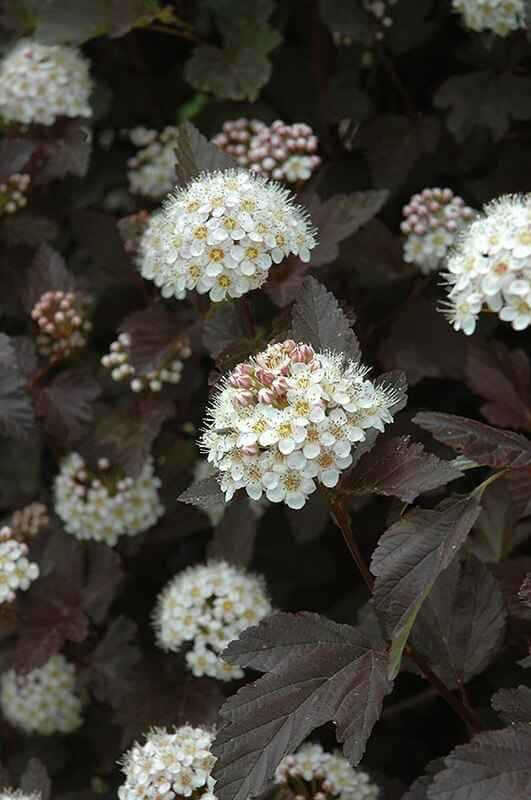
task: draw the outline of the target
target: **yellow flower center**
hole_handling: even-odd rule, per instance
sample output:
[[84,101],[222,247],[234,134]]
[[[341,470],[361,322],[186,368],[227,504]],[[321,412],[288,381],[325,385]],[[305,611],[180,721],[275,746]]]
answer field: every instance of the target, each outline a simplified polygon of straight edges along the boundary
[[210,260],[216,263],[224,259],[224,251],[220,248],[213,248],[210,252],[209,256]]
[[281,438],[285,438],[290,436],[292,432],[291,425],[290,423],[282,423],[279,427],[278,431]]
[[258,249],[255,247],[251,246],[246,249],[246,256],[249,260],[253,260],[257,258],[258,256]]
[[235,219],[231,217],[227,217],[224,221],[224,227],[228,230],[233,230],[236,228],[236,224],[237,224]]
[[194,279],[200,278],[201,272],[200,268],[197,264],[193,264],[189,266],[188,271],[189,275]]
[[300,484],[300,477],[297,473],[293,472],[287,472],[284,479],[284,484],[287,491],[293,491],[299,488]]
[[217,280],[219,286],[222,288],[226,289],[230,287],[231,283],[231,279],[226,275],[220,275]]
[[196,228],[194,232],[194,237],[199,240],[204,240],[207,238],[208,232],[206,226],[202,225]]
[[256,205],[254,201],[254,200],[247,198],[249,199],[244,199],[241,204],[241,208],[245,211],[247,212],[251,212],[255,210]]

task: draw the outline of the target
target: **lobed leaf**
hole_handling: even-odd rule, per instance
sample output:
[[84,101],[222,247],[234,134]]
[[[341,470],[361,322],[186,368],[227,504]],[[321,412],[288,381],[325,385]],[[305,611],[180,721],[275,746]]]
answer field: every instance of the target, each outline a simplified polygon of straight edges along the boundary
[[207,551],[208,558],[226,561],[246,568],[252,560],[257,529],[257,517],[250,506],[248,496],[237,497],[227,506],[222,518],[216,528],[212,539],[209,544]]
[[34,417],[31,399],[27,389],[26,379],[19,366],[13,342],[7,335],[0,333],[0,434],[17,438],[27,438],[34,427]]
[[37,396],[36,407],[37,416],[44,418],[44,430],[57,441],[66,446],[74,443],[80,439],[85,432],[87,427],[92,421],[94,413],[94,404],[101,394],[101,388],[89,370],[84,367],[77,367],[60,372]]
[[304,280],[301,294],[294,306],[292,312],[292,335],[295,340],[312,345],[317,350],[331,350],[335,352],[344,353],[346,357],[355,361],[360,359],[361,354],[358,340],[351,328],[351,324],[341,309],[335,297],[321,284],[313,278],[309,277]]
[[473,738],[470,743],[456,747],[445,760],[445,769],[437,774],[432,785],[428,791],[428,800],[510,800],[529,800],[531,793],[531,726],[519,723],[509,728],[481,733]]
[[531,430],[531,366],[525,350],[517,349],[510,351],[502,343],[495,343],[493,347],[486,348],[470,347],[466,364],[466,376],[469,387],[487,401],[481,408],[481,412],[491,425],[516,429]]
[[494,709],[507,724],[522,723],[531,724],[531,687],[521,685],[514,689],[501,689],[495,693],[491,700],[491,704]]
[[382,702],[392,686],[386,675],[387,653],[372,648],[362,630],[332,622],[316,614],[306,613],[296,614],[278,613],[270,616],[229,645],[224,655],[229,661],[267,673],[257,681],[244,687],[226,702],[219,713],[226,723],[217,736],[213,751],[218,758],[213,774],[217,780],[216,791],[221,800],[243,800],[262,791],[282,758],[296,748],[312,730],[333,719],[337,726],[337,735],[348,758],[356,764],[361,759],[368,738],[381,712]]
[[223,493],[216,478],[210,477],[195,482],[187,489],[179,495],[179,501],[193,505],[203,510],[213,507],[225,502]]
[[479,501],[474,495],[445,500],[432,510],[416,508],[407,513],[383,534],[372,556],[370,570],[375,577],[374,596],[376,608],[392,641],[391,650],[390,675],[394,677],[399,670],[402,653],[417,615],[442,571],[448,567],[464,543],[479,514]]
[[409,503],[413,502],[419,495],[440,487],[462,476],[462,473],[450,464],[425,451],[420,443],[410,442],[410,436],[402,437],[380,437],[370,451],[364,454],[352,470],[348,472],[341,484],[341,488],[355,494],[379,494],[397,497]]
[[531,442],[521,435],[512,432],[499,430],[479,422],[455,415],[431,412],[420,412],[413,418],[413,422],[429,432],[440,442],[463,454],[474,461],[479,465],[494,468],[531,466]]
[[176,177],[178,186],[184,186],[201,173],[234,168],[238,166],[234,159],[205,138],[191,122],[185,121],[178,128],[176,147],[175,151],[176,159]]

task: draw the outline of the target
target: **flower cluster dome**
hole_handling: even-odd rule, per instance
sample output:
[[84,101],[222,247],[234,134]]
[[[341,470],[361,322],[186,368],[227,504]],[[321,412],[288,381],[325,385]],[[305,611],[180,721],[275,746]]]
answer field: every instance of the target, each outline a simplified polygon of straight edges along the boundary
[[0,216],[12,214],[27,205],[27,199],[26,195],[30,189],[31,177],[27,174],[14,173],[5,180],[0,183]]
[[175,384],[180,382],[184,365],[182,359],[190,358],[191,352],[190,345],[187,338],[176,339],[173,351],[159,368],[150,371],[145,374],[137,374],[134,366],[130,363],[129,356],[131,341],[129,333],[124,332],[119,335],[118,339],[111,344],[110,353],[104,356],[101,360],[102,365],[111,370],[111,377],[116,381],[129,380],[129,384],[132,391],[139,392],[146,390],[157,392],[161,390],[164,383]]
[[367,430],[371,428],[383,430],[384,424],[392,421],[391,409],[398,399],[394,390],[374,384],[366,377],[367,369],[339,354],[315,352],[311,346],[289,340],[270,346],[260,354],[237,366],[222,382],[213,399],[200,445],[218,472],[218,479],[228,501],[240,487],[253,499],[260,499],[263,493],[271,502],[283,502],[295,510],[302,507],[319,482],[328,487],[336,486],[342,471],[352,464],[352,447],[365,439]]
[[39,792],[30,793],[24,792],[18,789],[13,789],[10,787],[3,787],[0,791],[0,800],[40,800],[41,796]]
[[139,149],[135,156],[131,157],[128,161],[128,172],[129,188],[132,193],[155,199],[160,199],[170,192],[175,183],[175,150],[178,140],[178,128],[174,126],[167,126],[159,133],[155,130],[139,127],[132,129],[129,133],[129,138]]
[[90,117],[92,112],[89,102],[92,86],[88,62],[77,48],[63,45],[47,45],[25,39],[18,42],[0,63],[0,116],[9,122],[17,122],[25,124],[33,123],[52,125],[58,117]]
[[461,197],[454,195],[451,189],[427,188],[412,197],[403,209],[402,233],[406,235],[404,246],[404,260],[408,263],[415,263],[425,275],[439,268],[450,247],[455,243],[458,233],[474,216],[474,211],[466,205]]
[[178,651],[188,642],[193,646],[186,654],[186,661],[195,676],[208,676],[227,681],[244,676],[243,670],[223,660],[220,655],[230,641],[236,638],[247,628],[256,624],[271,612],[272,608],[267,596],[263,579],[249,574],[225,562],[217,562],[209,564],[191,567],[175,576],[161,592],[154,614],[154,623],[159,644],[164,650]]
[[216,759],[211,752],[214,734],[201,728],[185,725],[171,732],[165,729],[155,729],[148,733],[144,744],[135,743],[122,759],[122,769],[126,779],[118,790],[119,800],[145,800],[150,797],[168,800],[193,796],[194,800],[216,800],[214,789],[215,780],[210,775]]
[[305,211],[294,203],[288,190],[248,171],[229,170],[203,174],[167,198],[162,211],[152,216],[140,244],[139,261],[142,276],[155,282],[164,297],[184,298],[187,292],[194,289],[201,294],[208,293],[211,300],[217,302],[229,297],[239,297],[265,283],[272,264],[278,264],[291,254],[309,262],[310,251],[316,244],[316,238]]
[[28,547],[25,543],[17,541],[11,527],[5,526],[0,530],[0,603],[14,601],[17,590],[26,591],[30,585],[39,575],[39,569],[38,565],[28,560]]
[[486,30],[491,31],[500,36],[504,37],[513,31],[525,27],[525,20],[526,12],[524,0],[453,0],[453,9],[462,14],[464,25],[472,31],[478,32]]
[[213,143],[236,159],[240,165],[248,168],[262,176],[287,183],[297,183],[307,181],[322,161],[317,153],[318,140],[311,127],[304,123],[287,124],[278,119],[269,126],[262,122],[245,118],[234,120],[226,121],[223,125],[222,131],[213,138]]
[[515,331],[523,330],[531,324],[531,195],[525,196],[504,196],[486,205],[483,214],[464,231],[447,262],[448,301],[445,305],[445,312],[455,330],[460,330],[469,335],[473,333],[480,313],[484,308],[498,314],[500,319],[510,323]]
[[40,353],[50,358],[53,363],[67,358],[85,347],[92,325],[88,318],[89,309],[91,304],[89,298],[76,292],[66,292],[58,290],[45,292],[34,306],[31,313],[32,318],[38,327],[37,344]]
[[304,744],[295,754],[285,757],[278,766],[275,775],[275,783],[283,787],[285,795],[302,800],[360,800],[376,800],[379,796],[379,789],[370,779],[369,775],[363,771],[354,769],[346,759],[338,753],[331,754],[323,750],[320,744]]
[[55,511],[62,520],[67,531],[80,540],[91,539],[104,542],[113,547],[122,535],[135,535],[148,529],[155,524],[165,511],[159,499],[160,480],[155,476],[152,457],[146,461],[138,477],[134,478],[125,475],[121,469],[113,467],[105,457],[99,460],[96,468],[91,471],[80,454],[73,452],[63,459],[55,483]]
[[12,669],[2,675],[0,682],[0,703],[3,714],[11,723],[28,733],[48,735],[56,733],[69,733],[77,729],[82,723],[82,704],[80,696],[76,691],[76,682],[75,667],[60,654],[56,654],[49,659],[45,665],[32,671],[25,675],[19,675]]

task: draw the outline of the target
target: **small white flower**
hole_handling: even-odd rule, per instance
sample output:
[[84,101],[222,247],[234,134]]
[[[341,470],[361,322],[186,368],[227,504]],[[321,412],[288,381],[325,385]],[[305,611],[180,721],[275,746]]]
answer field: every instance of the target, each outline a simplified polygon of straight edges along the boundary
[[0,64],[0,113],[7,121],[52,125],[58,117],[92,117],[89,99],[92,89],[88,62],[77,48],[61,45],[47,45],[24,38],[6,55]]
[[500,319],[511,323],[514,330],[523,330],[531,324],[531,318],[528,312],[528,301],[531,295],[531,208],[528,196],[504,196],[486,206],[481,217],[472,223],[462,235],[456,248],[449,258],[445,275],[448,286],[448,299],[445,310],[449,320],[456,330],[461,330],[469,335],[473,333],[478,316],[483,307],[497,313]]
[[335,486],[342,471],[352,464],[352,446],[364,440],[368,429],[383,430],[384,425],[392,421],[391,409],[397,398],[393,392],[373,385],[366,377],[367,370],[357,363],[345,361],[342,356],[331,353],[316,353],[311,347],[288,340],[271,346],[247,362],[238,365],[221,384],[208,413],[207,426],[200,443],[208,455],[208,461],[215,469],[227,501],[238,489],[245,488],[251,498],[258,499],[265,495],[272,503],[283,502],[292,508],[301,508],[316,487],[316,480],[329,487]]
[[285,786],[292,792],[293,781],[297,786],[297,794],[303,794],[299,787],[300,782],[304,783],[304,796],[311,800],[315,797],[333,797],[339,800],[377,800],[380,795],[378,786],[371,782],[369,775],[362,770],[354,769],[346,759],[338,753],[329,753],[323,750],[322,745],[306,743],[297,752],[282,759],[275,772],[275,783],[281,787]]
[[34,670],[25,675],[19,675],[12,669],[2,675],[0,681],[0,703],[4,716],[14,725],[29,733],[48,735],[55,733],[70,733],[82,725],[82,702],[76,691],[76,679],[74,666],[67,661],[61,654],[56,654],[49,659],[44,666]]
[[188,290],[195,288],[200,293],[208,292],[212,302],[219,302],[228,297],[239,297],[263,284],[273,263],[278,263],[292,252],[307,261],[317,240],[304,210],[295,205],[288,190],[259,176],[243,171],[229,170],[225,172],[205,173],[167,198],[162,211],[152,217],[140,243],[139,262],[143,277],[154,281],[165,297],[175,296],[182,300]]
[[216,760],[210,751],[214,735],[206,730],[185,725],[170,732],[166,729],[155,729],[148,733],[144,744],[135,743],[122,759],[122,770],[125,775],[125,780],[118,790],[119,800],[146,800],[146,798],[172,800],[193,795],[202,800],[217,800],[213,792],[215,783],[210,774]]
[[257,623],[271,611],[271,604],[266,594],[263,580],[224,562],[219,562],[190,568],[179,574],[165,587],[159,596],[153,619],[159,646],[166,650],[177,652],[190,642],[193,648],[186,653],[186,663],[195,676],[205,675],[223,680],[231,680],[244,675],[239,667],[230,665],[222,659],[221,653],[232,639],[236,638],[248,627]]
[[64,523],[66,531],[79,539],[91,539],[104,542],[113,547],[121,535],[135,535],[153,526],[164,512],[159,496],[160,481],[154,474],[153,460],[149,457],[136,480],[128,477],[119,478],[114,470],[109,470],[109,465],[104,466],[98,465],[94,472],[90,471],[81,456],[74,452],[64,458],[55,481],[55,511]]
[[10,787],[5,787],[0,790],[0,800],[41,800],[41,796],[40,792],[28,793],[22,791],[18,789],[13,789]]
[[491,31],[498,35],[503,37],[515,30],[525,27],[525,7],[524,0],[453,0],[453,8],[462,14],[464,25],[472,31],[479,32],[485,30]]
[[5,526],[0,531],[0,603],[13,601],[17,591],[26,591],[30,585],[39,575],[39,569],[38,565],[28,560],[28,547],[25,543],[17,541],[11,528]]

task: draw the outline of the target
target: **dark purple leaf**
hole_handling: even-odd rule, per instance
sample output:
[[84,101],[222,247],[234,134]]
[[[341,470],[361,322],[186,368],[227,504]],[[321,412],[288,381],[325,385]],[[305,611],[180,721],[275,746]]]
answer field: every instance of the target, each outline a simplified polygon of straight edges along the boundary
[[428,800],[428,789],[432,782],[434,775],[442,769],[444,765],[443,759],[436,759],[428,764],[424,770],[425,774],[420,777],[412,784],[407,792],[403,796],[400,800]]
[[56,222],[44,216],[38,216],[28,212],[21,212],[12,216],[8,216],[3,219],[1,231],[3,237],[7,245],[11,246],[20,245],[24,245],[28,247],[36,247],[47,241],[57,238],[59,232],[59,228]]
[[521,76],[505,72],[476,71],[452,76],[441,85],[434,95],[433,102],[437,108],[448,109],[447,118],[447,127],[459,142],[463,142],[478,126],[489,129],[495,141],[501,138],[508,132],[511,119],[518,120],[529,120],[531,116],[531,79],[527,76]]
[[95,623],[101,624],[106,617],[110,606],[119,588],[124,577],[120,557],[117,552],[103,544],[91,542],[85,547],[86,561],[86,573],[84,585],[82,591],[82,601],[83,609]]
[[128,334],[131,341],[129,352],[129,361],[139,375],[143,375],[152,370],[158,369],[171,355],[179,341],[179,337],[185,323],[191,321],[190,317],[182,315],[178,317],[168,312],[161,304],[157,304],[141,311],[136,312],[128,316],[122,323],[119,330]]
[[68,270],[62,256],[47,244],[42,244],[37,251],[30,268],[28,284],[24,296],[24,305],[29,315],[34,306],[46,291],[60,291],[67,292],[75,290],[75,280]]
[[443,501],[433,510],[415,508],[407,513],[383,534],[372,556],[370,568],[376,579],[374,587],[374,597],[377,610],[392,641],[391,652],[390,674],[394,677],[398,672],[402,653],[417,615],[442,571],[446,569],[459,552],[479,514],[480,508],[477,496],[465,496]]
[[36,142],[28,139],[4,136],[0,141],[0,181],[4,181],[15,173],[22,173],[29,160],[36,146]]
[[469,387],[487,401],[481,408],[481,412],[491,425],[516,429],[531,430],[531,369],[529,360],[524,350],[516,350],[510,351],[499,342],[488,348],[471,347],[468,354],[466,369],[466,376]]
[[292,336],[297,341],[312,345],[316,351],[330,350],[340,353],[344,353],[347,358],[357,361],[360,357],[360,350],[358,340],[351,328],[351,324],[343,312],[334,296],[321,284],[313,278],[309,277],[304,280],[302,291],[292,310]]
[[354,763],[358,763],[365,749],[366,742],[381,711],[383,699],[392,687],[387,677],[387,653],[373,649],[359,629],[334,623],[316,614],[304,613],[298,614],[276,613],[242,634],[240,638],[230,644],[224,655],[230,661],[268,674],[241,689],[225,703],[220,712],[225,724],[218,734],[214,747],[218,760],[213,773],[217,780],[216,792],[220,800],[243,800],[262,791],[282,758],[296,748],[312,730],[331,720],[335,722],[339,741],[343,742],[346,755]]
[[35,181],[37,185],[43,184],[56,179],[62,179],[69,174],[79,177],[84,177],[88,170],[92,146],[92,131],[87,123],[77,120],[73,120],[68,122],[60,134],[52,141],[46,143],[46,159],[42,168],[39,172]]
[[325,201],[321,201],[317,194],[313,193],[301,196],[301,201],[310,214],[312,224],[316,226],[318,233],[318,246],[312,251],[311,260],[311,268],[319,267],[332,262],[338,257],[340,242],[352,235],[379,213],[388,198],[388,190],[369,190],[362,192],[356,192],[348,195],[342,194],[334,195]]
[[235,303],[224,303],[222,304],[212,304],[203,326],[203,343],[210,355],[215,359],[235,343],[245,337],[246,332],[239,306]]
[[531,688],[522,685],[514,689],[500,689],[492,698],[491,702],[492,706],[506,724],[522,723],[531,724]]
[[144,27],[157,18],[160,14],[160,9],[157,0],[117,0],[111,0],[109,12],[110,29],[109,34],[114,37],[118,37],[124,35],[134,28],[139,26]]
[[90,665],[85,678],[99,701],[109,703],[114,706],[119,704],[124,694],[130,690],[132,679],[132,671],[141,658],[141,651],[135,642],[137,634],[137,624],[123,616],[119,616],[111,622],[104,635],[90,657]]
[[285,512],[289,522],[292,534],[296,542],[301,544],[313,541],[319,538],[324,531],[330,519],[330,515],[328,506],[324,498],[319,492],[314,492],[308,499],[302,509],[297,510],[293,510],[286,507]]
[[94,411],[94,403],[101,394],[101,388],[91,373],[84,367],[78,367],[60,372],[38,395],[36,406],[37,415],[44,418],[44,430],[53,438],[64,445],[70,445],[79,440],[92,420]]
[[37,794],[41,800],[50,800],[51,792],[51,782],[46,767],[37,758],[32,758],[28,763],[26,768],[20,779],[20,789],[24,794],[29,795]]
[[226,561],[246,568],[251,562],[253,556],[254,546],[257,530],[257,517],[251,508],[249,499],[245,495],[236,497],[226,508],[222,518],[215,529],[212,539],[208,547],[207,554],[209,558]]
[[518,592],[518,596],[521,601],[526,607],[531,608],[531,572],[528,572]]
[[430,412],[421,412],[414,417],[413,421],[425,430],[429,432],[440,442],[450,447],[474,461],[479,465],[495,468],[510,467],[526,467],[531,465],[531,442],[521,435],[506,431],[499,430],[479,422],[455,415]]
[[187,489],[179,495],[179,501],[193,505],[202,510],[217,506],[221,503],[224,503],[224,497],[216,477],[212,477],[196,481]]
[[186,121],[179,126],[175,155],[176,155],[176,181],[178,186],[184,186],[204,171],[209,172],[217,170],[224,170],[237,167],[237,162],[205,138],[190,122]]
[[372,449],[362,457],[341,483],[341,488],[355,494],[364,494],[373,493],[397,497],[409,503],[413,502],[419,495],[440,487],[462,476],[460,472],[448,463],[425,451],[420,443],[411,443],[409,437],[380,438]]
[[417,651],[428,657],[431,667],[450,688],[460,686],[485,669],[499,650],[505,630],[505,615],[503,595],[496,580],[482,563],[474,559],[469,559],[462,563],[455,561],[439,576],[418,615],[411,634],[412,643]]
[[508,556],[514,546],[514,505],[506,480],[498,480],[486,487],[482,495],[482,508],[469,542],[469,549],[484,562],[499,562]]
[[508,486],[513,503],[513,512],[516,520],[528,516],[531,512],[531,466],[515,469],[511,469],[504,479]]
[[73,229],[80,242],[90,256],[95,269],[95,274],[90,273],[87,277],[87,283],[106,286],[118,283],[126,284],[138,277],[129,257],[125,251],[115,218],[102,212],[91,210],[83,210],[74,213],[72,219]]
[[482,733],[474,737],[470,743],[456,747],[445,760],[446,768],[435,776],[434,782],[428,792],[429,800],[487,800],[528,800],[531,795],[531,725],[517,724],[509,728]]
[[34,422],[33,408],[30,395],[27,389],[27,382],[19,367],[16,351],[12,339],[0,332],[0,434],[12,437],[21,438],[28,437],[33,428]]

